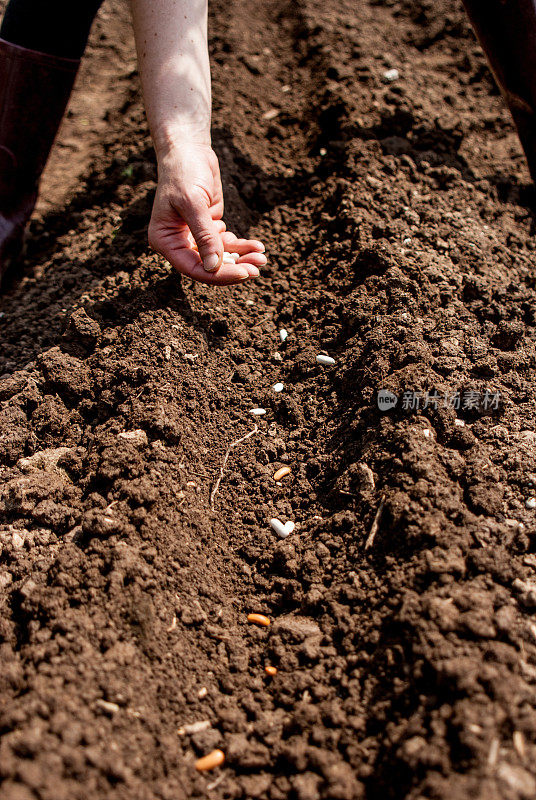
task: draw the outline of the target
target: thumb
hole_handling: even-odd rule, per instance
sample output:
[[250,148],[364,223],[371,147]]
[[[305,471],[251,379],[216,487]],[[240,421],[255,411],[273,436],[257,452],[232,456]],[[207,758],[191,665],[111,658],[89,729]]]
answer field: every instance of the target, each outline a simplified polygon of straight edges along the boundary
[[210,213],[208,205],[201,199],[190,204],[190,208],[183,212],[183,216],[196,242],[201,260],[202,260],[204,268],[207,272],[215,272],[221,264],[223,256],[223,243],[219,232]]

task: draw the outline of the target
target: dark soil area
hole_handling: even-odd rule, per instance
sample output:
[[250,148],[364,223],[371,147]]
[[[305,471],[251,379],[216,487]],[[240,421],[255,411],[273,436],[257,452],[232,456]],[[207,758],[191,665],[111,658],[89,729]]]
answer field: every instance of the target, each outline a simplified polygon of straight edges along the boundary
[[[214,0],[211,31],[215,106],[213,143],[222,163],[229,226],[266,242],[270,262],[259,281],[217,291],[179,278],[145,243],[156,172],[135,76],[126,13],[111,2],[95,31],[86,68],[64,137],[80,136],[89,107],[102,111],[102,126],[89,134],[76,168],[53,162],[43,187],[63,185],[63,197],[33,221],[23,277],[0,299],[0,795],[7,800],[182,800],[186,798],[258,798],[262,800],[466,800],[528,800],[536,795],[536,641],[535,458],[536,302],[535,197],[515,134],[459,3],[426,1]],[[225,751],[225,765],[212,773],[196,773],[194,760],[216,748]],[[295,533],[279,541],[268,524],[271,517],[296,521]],[[399,396],[397,407],[380,412],[376,394],[384,388]],[[269,629],[247,624],[250,611],[269,615]],[[315,363],[320,351],[336,359],[334,367]],[[276,484],[273,473],[288,464],[292,474]],[[248,414],[255,405],[268,409],[261,419]]]

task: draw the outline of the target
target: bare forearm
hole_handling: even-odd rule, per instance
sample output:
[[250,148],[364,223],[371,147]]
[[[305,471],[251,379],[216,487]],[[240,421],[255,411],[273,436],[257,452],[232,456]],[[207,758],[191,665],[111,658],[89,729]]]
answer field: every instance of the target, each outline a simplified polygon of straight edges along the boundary
[[158,158],[163,157],[181,141],[185,140],[210,145],[211,92],[209,60],[207,42],[207,0],[131,0],[131,4],[141,80],[147,116]]

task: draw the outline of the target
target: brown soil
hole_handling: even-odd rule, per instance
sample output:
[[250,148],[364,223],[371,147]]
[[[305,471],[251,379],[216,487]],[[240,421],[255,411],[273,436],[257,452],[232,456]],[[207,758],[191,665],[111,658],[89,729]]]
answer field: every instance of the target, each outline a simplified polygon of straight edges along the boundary
[[[0,568],[1,794],[7,800],[178,800],[203,797],[290,800],[533,798],[536,794],[536,567],[534,511],[525,501],[536,494],[534,381],[536,377],[534,195],[514,132],[460,6],[452,1],[213,0],[211,41],[215,96],[214,142],[223,167],[229,224],[266,241],[271,262],[259,281],[221,292],[180,280],[146,245],[146,231],[156,172],[138,93],[125,11],[108,6],[88,55],[87,72],[62,137],[78,137],[90,110],[102,119],[66,174],[65,155],[51,164],[42,194],[56,187],[55,205],[33,221],[23,279],[0,300]],[[377,409],[377,390],[500,393],[498,408]],[[253,436],[232,448],[212,506],[210,501],[229,445],[255,428],[249,409],[260,404],[268,410]],[[212,773],[196,773],[193,761],[216,747],[226,752],[226,764]],[[267,524],[272,516],[296,520],[296,532],[278,541]],[[269,614],[270,629],[247,624],[248,612]],[[337,359],[334,368],[315,364],[321,350]],[[271,475],[288,464],[292,475],[277,485]],[[390,68],[399,69],[399,80],[384,82]],[[179,730],[206,720],[202,731]]]

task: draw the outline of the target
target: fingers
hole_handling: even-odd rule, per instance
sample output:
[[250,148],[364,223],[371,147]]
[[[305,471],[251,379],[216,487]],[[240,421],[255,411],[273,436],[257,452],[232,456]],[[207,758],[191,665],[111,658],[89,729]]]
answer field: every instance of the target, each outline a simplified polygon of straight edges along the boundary
[[201,197],[190,202],[189,207],[181,209],[182,215],[189,228],[197,246],[203,267],[208,272],[215,272],[221,264],[224,250],[221,233],[221,224],[213,220],[210,209],[205,199]]
[[247,253],[239,258],[236,263],[241,264],[250,264],[254,265],[258,267],[264,267],[267,263],[267,259],[265,255],[261,253],[255,253]]
[[245,255],[250,252],[258,252],[262,253],[265,251],[265,247],[263,243],[257,240],[238,239],[235,234],[229,231],[222,232],[222,238],[225,249],[231,252],[235,252],[241,255]]
[[172,238],[165,238],[160,241],[158,250],[171,265],[175,269],[180,273],[197,281],[207,284],[225,286],[240,283],[259,276],[259,269],[254,264],[222,264],[216,272],[207,272],[204,267],[199,252],[189,247],[180,247],[174,246]]

